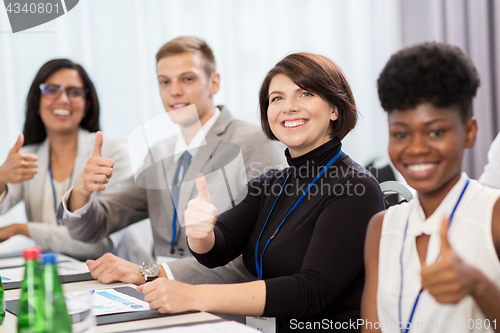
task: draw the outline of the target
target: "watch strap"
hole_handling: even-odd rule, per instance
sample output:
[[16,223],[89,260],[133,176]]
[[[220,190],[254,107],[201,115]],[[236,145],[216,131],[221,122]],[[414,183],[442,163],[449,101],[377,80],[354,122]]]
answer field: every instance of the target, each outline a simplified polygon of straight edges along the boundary
[[159,277],[157,276],[145,276],[146,282],[150,282],[153,281]]

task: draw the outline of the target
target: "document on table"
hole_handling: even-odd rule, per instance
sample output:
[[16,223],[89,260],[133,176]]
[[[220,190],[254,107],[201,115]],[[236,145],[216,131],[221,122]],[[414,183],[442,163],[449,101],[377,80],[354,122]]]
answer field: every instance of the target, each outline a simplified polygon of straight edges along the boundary
[[58,262],[57,267],[58,275],[62,276],[67,275],[74,275],[79,274],[88,273],[89,271],[87,264],[83,262],[70,262],[60,261],[62,262]]
[[[150,310],[149,304],[137,298],[122,293],[110,288],[111,289],[96,290],[92,296],[92,304],[93,314],[97,316],[102,315]],[[66,303],[68,307],[68,312],[71,314],[82,311],[78,307],[79,302],[72,302],[71,300],[81,297],[88,292],[76,292],[74,293],[69,293],[65,294]]]
[[[25,261],[23,257],[21,256],[16,256],[14,257],[0,258],[0,270],[8,268],[13,268],[19,266],[24,266]],[[62,254],[58,254],[58,258],[57,259],[58,263],[66,262],[77,263],[83,263],[83,262]]]
[[4,267],[23,266],[25,262],[24,258],[20,257],[16,257],[12,258],[8,258],[2,259],[0,261],[0,270],[6,268]]
[[[259,332],[258,330],[248,326],[232,321],[227,321],[223,322],[219,322],[206,324],[202,324],[189,326],[175,327],[166,329],[162,329],[163,332],[176,333],[231,333],[235,332],[244,333],[252,333]],[[140,331],[143,333],[157,333],[159,330],[147,330],[145,331]]]
[[18,282],[23,280],[24,274],[24,267],[20,267],[0,270],[0,274],[2,283],[14,282]]
[[[65,260],[58,262],[57,266],[58,270],[58,274],[61,276],[68,275],[73,275],[85,273],[89,272],[88,266],[85,263],[76,261],[72,262],[68,262]],[[20,266],[15,268],[3,269],[2,270],[0,266],[0,271],[1,281],[5,283],[12,282],[18,282],[23,280],[24,274],[24,266]],[[19,258],[11,258],[12,262],[16,263],[15,259]],[[3,259],[2,264],[7,261]],[[20,258],[23,262],[24,265],[24,259]],[[14,264],[10,266],[15,266]],[[7,267],[6,265],[3,267]]]

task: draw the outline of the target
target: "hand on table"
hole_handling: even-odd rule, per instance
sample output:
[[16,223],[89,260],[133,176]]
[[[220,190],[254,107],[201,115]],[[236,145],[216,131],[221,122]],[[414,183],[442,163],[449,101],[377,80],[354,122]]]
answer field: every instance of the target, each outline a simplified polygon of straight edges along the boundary
[[453,249],[450,244],[448,238],[448,219],[444,217],[442,223],[440,232],[441,236],[441,253],[439,258],[433,265],[422,267],[421,273],[422,281],[422,287],[427,290],[435,298],[437,302],[447,304],[455,304],[459,302],[466,296],[474,293],[478,285],[481,274],[478,269],[462,260]]
[[0,166],[0,193],[3,192],[3,189],[7,183],[16,184],[32,179],[37,172],[37,156],[33,154],[23,154],[19,152],[24,142],[24,138],[23,134],[20,134],[17,141],[10,151],[4,164]]
[[144,300],[150,304],[150,308],[154,310],[158,310],[159,313],[178,313],[197,309],[194,305],[196,300],[195,286],[184,283],[163,278],[159,278],[151,282],[149,282],[137,287],[137,290],[145,294]]
[[140,272],[140,266],[118,257],[110,253],[107,253],[96,260],[87,260],[86,263],[94,279],[96,279],[103,283],[108,284],[116,281],[120,281],[124,283],[130,283],[138,285],[142,284],[146,281]]
[[214,241],[214,226],[216,222],[217,208],[212,204],[206,181],[202,175],[198,175],[196,179],[196,187],[198,191],[197,197],[189,201],[186,209],[184,213],[184,219],[186,227],[185,231],[190,248],[197,253],[206,253],[213,247]]
[[103,142],[103,137],[101,132],[97,132],[95,136],[95,144],[93,154],[89,159],[84,169],[76,181],[71,194],[68,207],[70,211],[74,211],[82,207],[90,200],[91,194],[95,191],[102,191],[106,189],[106,185],[112,176],[114,161],[111,159],[102,157],[101,153]]
[[0,228],[0,242],[2,242],[16,235],[23,235],[27,237],[30,237],[26,223],[15,223],[10,225]]

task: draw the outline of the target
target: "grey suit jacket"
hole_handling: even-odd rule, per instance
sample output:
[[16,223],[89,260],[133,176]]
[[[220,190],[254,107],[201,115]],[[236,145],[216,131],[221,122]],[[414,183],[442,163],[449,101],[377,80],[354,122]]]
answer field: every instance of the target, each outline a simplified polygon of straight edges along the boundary
[[[70,193],[65,194],[59,214],[60,220],[66,224],[71,235],[78,239],[86,241],[97,241],[115,231],[147,217],[151,219],[154,241],[154,252],[156,256],[170,256],[185,257],[190,256],[183,227],[181,227],[174,255],[171,253],[172,221],[174,206],[170,189],[177,166],[173,158],[176,137],[172,137],[152,147],[150,156],[169,156],[158,162],[148,156],[145,163],[151,166],[143,171],[137,178],[131,177],[111,189],[104,191],[100,197],[93,197],[87,205],[71,214],[67,209],[67,200]],[[213,202],[222,211],[229,202],[227,186],[233,189],[242,188],[241,183],[245,183],[268,169],[285,167],[284,147],[281,143],[268,140],[258,125],[253,124],[232,118],[227,108],[221,106],[221,114],[205,138],[208,145],[199,149],[186,173],[185,179],[180,191],[178,210],[178,215],[181,221],[188,201],[197,195],[194,183],[194,179],[197,173],[212,174],[233,159],[238,153],[236,147],[241,149],[246,176],[242,181],[238,171],[232,172],[229,167],[224,169],[227,182],[219,182],[220,178],[207,179]],[[210,273],[205,271],[193,259],[177,261],[169,265],[176,279],[190,283],[206,283],[237,282],[232,278],[224,279],[224,274],[220,277],[209,277]],[[200,280],[184,277],[182,272],[186,270],[188,265],[191,269],[195,265],[195,271],[200,272],[208,277]],[[236,189],[232,194],[232,198],[236,197]],[[227,193],[221,196],[217,193]]]
[[[26,146],[21,149],[21,153],[31,153],[38,156],[38,172],[33,179],[17,184],[8,184],[6,196],[0,203],[0,214],[4,214],[22,200],[24,200],[30,236],[43,251],[57,251],[81,259],[97,258],[105,253],[113,250],[113,242],[107,237],[94,244],[85,243],[71,238],[65,226],[42,223],[41,219],[44,187],[47,175],[49,159],[49,143],[47,139],[41,143]],[[130,176],[131,172],[130,163],[128,157],[128,147],[126,141],[117,138],[105,136],[105,141],[102,152],[114,160],[115,164],[113,178],[107,186],[111,187]],[[95,133],[91,133],[81,128],[78,134],[78,148],[73,169],[72,186],[85,166],[93,151],[95,137]]]

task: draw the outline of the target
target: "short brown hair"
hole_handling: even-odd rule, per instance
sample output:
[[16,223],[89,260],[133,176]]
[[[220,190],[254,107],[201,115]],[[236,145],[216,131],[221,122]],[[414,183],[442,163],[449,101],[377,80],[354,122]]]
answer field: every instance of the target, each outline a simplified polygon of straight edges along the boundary
[[265,78],[260,89],[259,98],[261,118],[261,125],[264,132],[270,140],[277,140],[276,136],[272,133],[267,116],[267,112],[269,104],[269,89],[272,79],[279,74],[283,74],[290,78],[296,85],[303,89],[317,94],[331,104],[337,107],[338,113],[338,119],[331,122],[332,132],[331,137],[338,137],[342,140],[355,126],[357,121],[358,113],[353,95],[350,87],[342,71],[333,61],[326,57],[320,55],[308,53],[295,53],[289,55],[276,64],[268,73]]
[[162,46],[159,50],[156,55],[156,60],[157,64],[164,57],[186,53],[196,52],[200,54],[202,58],[203,64],[204,69],[208,79],[212,73],[216,72],[216,64],[214,55],[211,49],[208,45],[204,40],[197,37],[191,36],[180,36],[168,42]]

